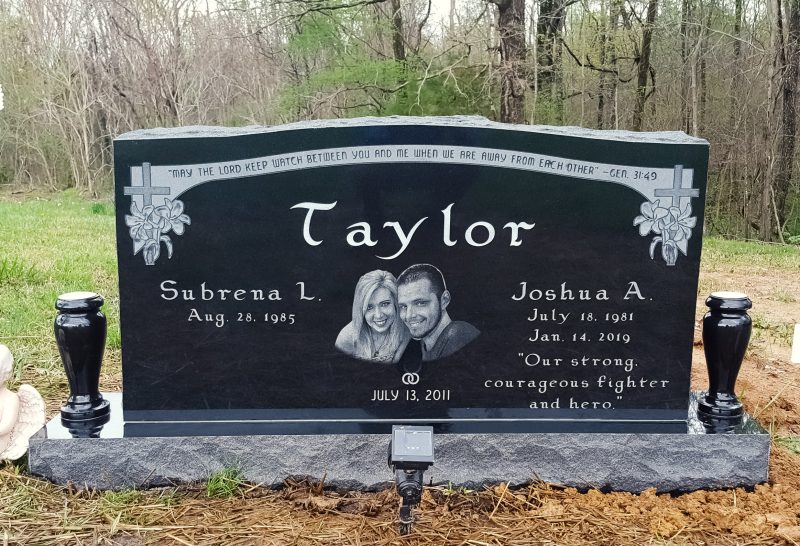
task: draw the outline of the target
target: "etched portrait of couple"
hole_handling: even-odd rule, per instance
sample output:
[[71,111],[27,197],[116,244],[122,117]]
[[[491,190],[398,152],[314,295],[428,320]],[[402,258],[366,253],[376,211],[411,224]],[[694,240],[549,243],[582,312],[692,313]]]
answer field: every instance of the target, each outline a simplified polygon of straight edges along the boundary
[[430,264],[417,264],[409,267],[396,278],[390,272],[379,270],[371,271],[363,275],[357,283],[353,301],[351,321],[340,331],[335,344],[338,350],[359,360],[396,364],[409,355],[424,362],[445,358],[458,351],[478,337],[481,332],[468,322],[452,320],[447,309],[452,300],[441,270]]

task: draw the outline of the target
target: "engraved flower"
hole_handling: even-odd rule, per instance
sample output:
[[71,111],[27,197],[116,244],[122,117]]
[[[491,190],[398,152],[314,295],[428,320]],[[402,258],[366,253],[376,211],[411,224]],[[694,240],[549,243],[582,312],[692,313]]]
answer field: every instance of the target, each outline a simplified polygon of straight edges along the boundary
[[125,223],[130,229],[130,236],[136,241],[141,241],[150,238],[150,234],[158,226],[153,222],[152,215],[154,208],[152,205],[145,206],[143,210],[140,210],[135,202],[131,206],[131,215],[125,215]]
[[167,198],[165,198],[165,205],[157,207],[154,211],[159,215],[163,222],[162,233],[168,233],[171,229],[178,235],[182,235],[184,231],[184,224],[188,225],[191,224],[190,218],[183,213],[184,207],[182,201],[176,200],[173,201]]
[[179,235],[184,232],[184,224],[190,224],[189,217],[183,214],[183,204],[179,201],[172,201],[166,199],[165,205],[157,207],[149,204],[140,210],[135,201],[131,206],[131,214],[125,216],[125,222],[128,227],[134,243],[134,255],[142,252],[146,265],[154,265],[160,256],[162,243],[167,247],[168,258],[172,258],[173,248],[171,238],[165,234],[172,230]]
[[680,253],[687,255],[688,241],[696,224],[697,218],[691,216],[691,204],[687,203],[682,211],[678,206],[660,207],[660,201],[654,203],[646,202],[641,206],[642,215],[636,217],[633,225],[638,225],[642,236],[647,235],[652,230],[656,235],[651,242],[649,250],[650,258],[654,259],[656,247],[661,243],[661,254],[667,266],[674,266]]
[[646,201],[641,205],[640,210],[642,214],[634,218],[633,226],[639,226],[640,235],[645,236],[651,231],[660,235],[664,227],[664,219],[669,215],[669,211],[665,208],[660,206],[660,199],[653,202]]
[[663,221],[665,222],[664,229],[670,233],[671,238],[675,241],[690,239],[692,230],[696,225],[697,217],[691,217],[691,204],[687,203],[682,212],[678,207],[670,207],[668,217]]
[[153,240],[149,240],[144,246],[143,256],[145,261],[146,265],[154,265],[160,254],[160,243]]

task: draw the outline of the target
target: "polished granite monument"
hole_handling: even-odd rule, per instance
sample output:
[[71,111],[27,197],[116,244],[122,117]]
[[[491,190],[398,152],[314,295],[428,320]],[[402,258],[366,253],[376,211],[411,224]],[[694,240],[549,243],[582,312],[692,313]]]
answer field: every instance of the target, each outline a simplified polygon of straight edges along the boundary
[[[582,487],[677,490],[754,484],[765,480],[770,438],[734,406],[732,387],[691,397],[690,374],[708,153],[707,142],[679,133],[643,133],[503,125],[475,118],[382,118],[303,123],[276,127],[159,129],[130,132],[114,141],[124,395],[109,395],[111,421],[91,439],[76,440],[57,422],[31,446],[31,469],[55,480],[110,487],[203,478],[209,471],[236,462],[252,480],[274,483],[290,475],[327,476],[327,484],[370,488],[387,479],[384,454],[392,424],[431,425],[436,433],[437,461],[427,475],[435,481],[471,484],[537,478]],[[53,454],[74,449],[78,442],[114,457],[75,480],[76,465]]]

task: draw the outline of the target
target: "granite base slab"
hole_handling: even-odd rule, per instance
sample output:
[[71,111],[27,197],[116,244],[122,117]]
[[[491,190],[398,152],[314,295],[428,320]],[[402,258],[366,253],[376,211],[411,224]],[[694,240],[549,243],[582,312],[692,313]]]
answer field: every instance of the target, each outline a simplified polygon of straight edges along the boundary
[[[683,491],[753,486],[766,481],[771,437],[753,420],[729,434],[705,434],[690,417],[687,434],[568,433],[442,434],[434,435],[435,463],[425,474],[426,483],[449,483],[474,489],[487,484],[503,482],[518,485],[535,480],[575,487],[638,492],[651,487],[661,491]],[[224,467],[237,466],[247,480],[269,486],[279,486],[287,476],[306,476],[316,479],[324,478],[327,486],[344,489],[374,490],[385,487],[394,477],[386,463],[389,434],[150,437],[124,437],[113,433],[119,425],[119,415],[106,425],[100,438],[76,438],[51,432],[62,425],[52,422],[30,441],[29,471],[59,484],[71,483],[78,487],[109,489],[158,486],[203,480]],[[108,396],[114,404],[120,403],[113,394]]]

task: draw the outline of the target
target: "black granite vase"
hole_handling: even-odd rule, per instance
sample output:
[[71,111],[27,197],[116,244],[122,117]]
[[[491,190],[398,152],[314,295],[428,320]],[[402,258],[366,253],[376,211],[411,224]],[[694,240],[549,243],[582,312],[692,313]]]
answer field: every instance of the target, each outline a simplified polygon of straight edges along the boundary
[[56,303],[56,308],[59,312],[55,320],[54,329],[56,339],[70,387],[70,396],[67,402],[61,409],[62,420],[73,421],[101,419],[109,413],[109,404],[99,392],[99,379],[107,332],[106,317],[99,311],[104,302],[102,296],[89,292],[73,292],[59,296]]
[[743,408],[735,393],[735,384],[752,331],[752,322],[746,311],[752,307],[752,301],[744,294],[733,292],[714,292],[705,301],[710,310],[703,318],[703,342],[709,378],[709,390],[698,402],[698,415],[700,419],[717,424],[728,421],[732,424],[741,420]]
[[68,419],[64,418],[62,413],[61,425],[67,429],[73,438],[99,438],[104,427],[110,420],[110,414],[101,415],[88,419]]

